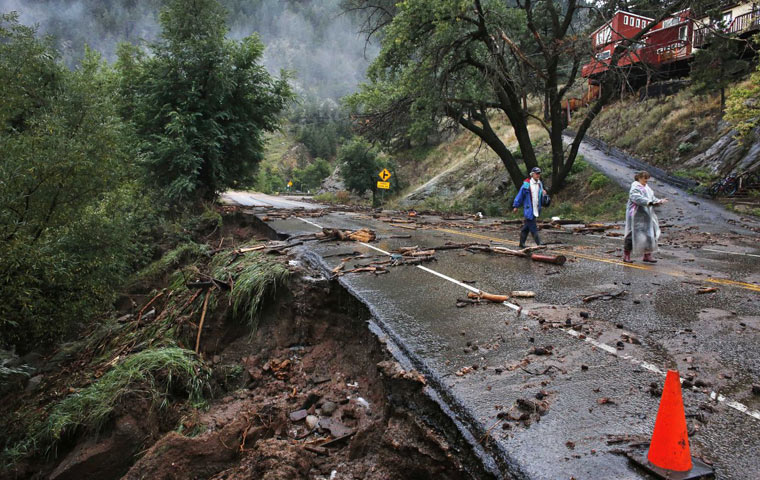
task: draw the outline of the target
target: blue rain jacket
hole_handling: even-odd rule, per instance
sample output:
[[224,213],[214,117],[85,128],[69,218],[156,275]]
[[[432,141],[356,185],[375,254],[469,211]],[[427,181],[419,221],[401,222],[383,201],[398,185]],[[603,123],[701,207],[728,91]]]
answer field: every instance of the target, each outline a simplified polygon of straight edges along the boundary
[[[522,204],[524,212],[524,217],[529,220],[535,219],[533,212],[530,188],[530,177],[524,181],[523,184],[515,198],[513,204],[513,208],[517,208]],[[538,183],[540,188],[538,199],[539,199],[538,206],[538,211],[540,215],[544,190],[542,182],[539,179]]]

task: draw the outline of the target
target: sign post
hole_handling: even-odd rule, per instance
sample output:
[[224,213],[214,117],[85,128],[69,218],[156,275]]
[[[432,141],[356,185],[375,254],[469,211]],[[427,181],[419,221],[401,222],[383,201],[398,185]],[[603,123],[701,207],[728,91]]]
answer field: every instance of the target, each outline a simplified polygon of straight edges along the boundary
[[378,175],[382,181],[378,181],[377,184],[377,188],[380,189],[386,189],[384,190],[390,189],[390,184],[388,181],[389,179],[392,175],[387,169],[383,169]]
[[381,180],[377,182],[377,189],[382,190],[386,190],[390,189],[390,184],[388,181],[392,175],[385,167],[378,175]]

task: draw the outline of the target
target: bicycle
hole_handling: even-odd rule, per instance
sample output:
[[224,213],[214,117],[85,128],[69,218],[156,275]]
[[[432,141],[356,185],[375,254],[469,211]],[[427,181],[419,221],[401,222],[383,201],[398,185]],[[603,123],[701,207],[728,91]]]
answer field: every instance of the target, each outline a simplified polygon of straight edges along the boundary
[[726,177],[716,182],[709,187],[708,194],[713,197],[720,195],[731,196],[737,192],[739,188],[740,182],[737,176],[731,174]]

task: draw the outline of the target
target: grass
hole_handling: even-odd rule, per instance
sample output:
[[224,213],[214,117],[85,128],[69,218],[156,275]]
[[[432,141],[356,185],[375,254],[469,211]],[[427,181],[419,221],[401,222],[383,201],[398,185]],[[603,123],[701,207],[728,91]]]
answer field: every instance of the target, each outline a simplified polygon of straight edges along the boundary
[[42,417],[26,418],[28,435],[19,441],[7,446],[0,455],[0,463],[4,471],[8,471],[22,458],[34,452],[39,454],[41,449],[54,452],[58,442],[67,437],[83,431],[97,432],[107,423],[115,409],[127,395],[139,395],[151,398],[154,409],[165,407],[173,395],[185,395],[193,406],[197,407],[205,405],[204,395],[209,389],[210,371],[193,351],[175,347],[147,349],[129,356],[93,383],[69,395],[51,406],[46,421]]
[[241,255],[237,255],[233,252],[224,252],[216,255],[213,260],[212,265],[213,276],[220,279],[233,278],[233,286],[230,294],[234,316],[243,320],[248,324],[252,331],[256,329],[258,322],[258,314],[266,297],[274,292],[277,287],[285,282],[289,275],[289,271],[285,265],[267,258],[265,254],[257,252],[251,252]]
[[150,264],[135,275],[133,283],[149,282],[154,281],[167,274],[173,270],[185,264],[196,261],[208,255],[209,251],[208,245],[203,245],[190,241],[179,245],[165,254],[158,260]]
[[202,404],[209,374],[199,358],[192,351],[176,347],[144,350],[128,357],[109,371],[93,384],[67,397],[52,409],[47,421],[46,434],[52,441],[58,441],[65,435],[81,429],[89,431],[98,431],[109,418],[115,407],[127,394],[136,393],[151,396],[154,405],[163,407],[172,391],[181,391],[186,394],[191,403],[197,406]]
[[[720,108],[718,96],[698,96],[685,89],[674,95],[640,101],[634,95],[611,104],[604,108],[592,124],[588,134],[624,150],[651,163],[667,167],[684,161],[705,150],[714,143],[722,132],[718,124],[720,117]],[[577,122],[582,120],[584,111],[575,116],[571,127],[577,127]],[[687,143],[682,140],[686,135],[694,131],[698,133]]]

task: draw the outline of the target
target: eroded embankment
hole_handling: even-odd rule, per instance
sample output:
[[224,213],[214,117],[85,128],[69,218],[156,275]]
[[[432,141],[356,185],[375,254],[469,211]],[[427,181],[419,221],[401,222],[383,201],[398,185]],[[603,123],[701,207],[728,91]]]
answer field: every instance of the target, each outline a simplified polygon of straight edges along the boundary
[[424,381],[417,373],[404,371],[391,357],[384,346],[367,328],[368,312],[335,283],[304,273],[293,278],[287,291],[280,291],[277,299],[264,312],[261,324],[254,337],[231,335],[222,328],[211,326],[206,342],[220,347],[205,354],[225,370],[241,365],[240,386],[196,418],[184,420],[185,431],[200,432],[194,437],[173,431],[156,442],[129,471],[125,478],[204,478],[223,479],[246,478],[288,479],[303,478],[352,478],[375,479],[400,478],[488,478],[463,441],[434,404],[422,392]]
[[[420,479],[491,478],[448,414],[426,392],[426,378],[397,364],[385,340],[371,331],[371,312],[339,284],[276,250],[269,254],[259,252],[250,218],[227,217],[224,230],[215,237],[203,231],[204,242],[180,248],[165,256],[174,270],[151,270],[150,282],[137,287],[143,300],[123,309],[131,312],[105,323],[76,343],[75,350],[52,352],[34,382],[30,380],[2,409],[11,432],[4,443],[2,478],[99,479],[293,479],[304,478]],[[254,296],[263,309],[245,302]],[[247,314],[258,311],[255,322]],[[220,248],[225,243],[236,247]]]

